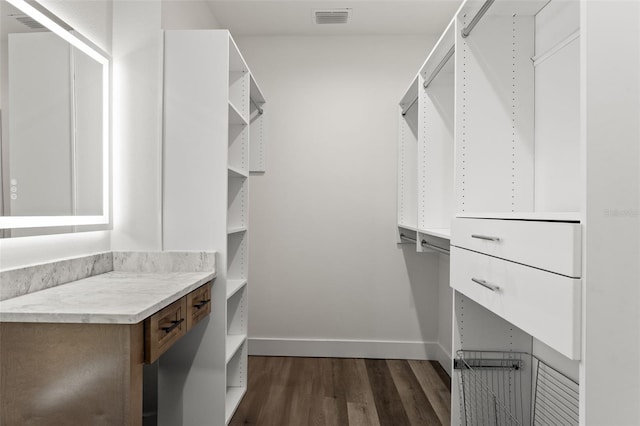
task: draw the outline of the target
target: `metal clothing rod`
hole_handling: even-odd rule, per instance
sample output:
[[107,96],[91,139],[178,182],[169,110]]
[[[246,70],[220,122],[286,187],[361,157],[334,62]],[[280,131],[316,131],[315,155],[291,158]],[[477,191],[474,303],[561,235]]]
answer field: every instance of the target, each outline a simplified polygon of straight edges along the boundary
[[406,240],[413,243],[416,243],[417,241],[416,239],[403,235],[405,234],[400,234],[400,238],[404,240]]
[[418,95],[416,95],[416,97],[412,100],[410,104],[402,110],[402,116],[405,116],[407,113],[416,102],[418,99]]
[[580,29],[578,29],[563,40],[545,52],[530,59],[533,61],[534,67],[538,65],[554,55],[576,39],[580,37]]
[[468,37],[473,29],[484,15],[490,7],[494,2],[496,0],[486,0],[485,2],[478,12],[467,26],[462,30],[461,34],[463,38]]
[[264,112],[263,110],[254,99],[250,97],[250,100],[256,108],[261,116]]
[[426,89],[439,73],[453,55],[455,52],[455,45],[454,44],[449,50],[444,57],[431,74],[429,78],[428,78],[422,86]]
[[423,239],[421,242],[421,246],[424,247],[428,248],[446,255],[450,255],[450,251],[437,246],[430,243]]

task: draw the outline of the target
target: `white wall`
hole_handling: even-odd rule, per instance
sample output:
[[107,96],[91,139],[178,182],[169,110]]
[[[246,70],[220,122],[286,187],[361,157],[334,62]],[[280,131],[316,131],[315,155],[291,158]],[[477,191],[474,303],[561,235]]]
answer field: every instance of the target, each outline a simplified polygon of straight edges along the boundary
[[0,270],[108,250],[161,250],[161,237],[162,71],[162,43],[161,28],[218,28],[218,23],[208,7],[203,3],[187,1],[159,1],[97,0],[93,1],[41,0],[41,3],[113,57],[112,90],[112,103],[113,231],[70,234],[0,240]]
[[[259,37],[238,38],[237,43],[267,98],[266,117],[268,128],[267,173],[251,177],[250,242],[250,314],[249,329],[252,353],[383,356],[434,356],[435,345],[424,346],[418,342],[435,342],[438,337],[438,255],[416,254],[414,247],[396,246],[396,185],[397,103],[434,43],[434,38],[411,36]],[[385,342],[413,342],[404,345]],[[303,342],[317,338],[322,342]]]
[[160,1],[115,1],[113,19],[113,228],[111,244],[114,250],[161,250],[161,134],[162,70],[161,5]]
[[166,30],[189,29],[214,29],[221,28],[210,7],[209,3],[203,1],[183,0],[163,0],[162,5],[162,28]]
[[[100,232],[92,232],[6,239],[0,239],[0,269],[7,269],[69,257],[110,250],[109,231]],[[110,53],[112,35],[111,20],[113,3],[109,1],[73,2],[58,0],[39,0],[42,4],[97,45]]]
[[162,208],[162,36],[161,28],[172,29],[197,28],[217,28],[218,23],[208,7],[204,3],[188,1],[119,1],[114,2],[114,94],[113,137],[114,169],[113,192],[114,228],[112,235],[112,249],[117,250],[161,250]]

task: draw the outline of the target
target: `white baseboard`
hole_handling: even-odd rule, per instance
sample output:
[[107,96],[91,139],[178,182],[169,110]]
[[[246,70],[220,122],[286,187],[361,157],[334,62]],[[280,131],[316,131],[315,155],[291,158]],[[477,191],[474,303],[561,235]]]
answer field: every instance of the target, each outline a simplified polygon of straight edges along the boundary
[[249,338],[249,345],[248,349],[249,355],[272,356],[317,357],[362,358],[391,359],[404,359],[437,360],[450,375],[451,373],[451,357],[444,348],[436,342],[400,341],[377,341],[305,339],[255,338]]
[[446,350],[443,346],[438,343],[437,348],[435,360],[437,360],[449,375],[452,378],[452,357],[450,352]]

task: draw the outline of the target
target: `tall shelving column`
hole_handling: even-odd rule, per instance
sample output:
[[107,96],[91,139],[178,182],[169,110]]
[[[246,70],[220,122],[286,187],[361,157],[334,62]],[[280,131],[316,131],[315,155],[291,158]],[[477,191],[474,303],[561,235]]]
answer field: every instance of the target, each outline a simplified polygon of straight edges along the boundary
[[[227,30],[178,30],[165,32],[163,245],[165,250],[212,250],[217,252],[217,275],[212,292],[212,316],[191,336],[187,336],[159,360],[159,424],[194,426],[206,424],[223,425],[228,423],[246,391],[247,381],[248,267],[248,226],[250,150],[250,102],[252,90],[250,71]],[[260,103],[265,99],[259,94]]]
[[229,112],[228,169],[227,214],[226,315],[226,351],[225,355],[226,371],[225,423],[228,423],[245,393],[247,385],[247,342],[248,298],[248,237],[249,145],[250,78],[248,68],[232,38],[229,36],[229,65],[228,92]]

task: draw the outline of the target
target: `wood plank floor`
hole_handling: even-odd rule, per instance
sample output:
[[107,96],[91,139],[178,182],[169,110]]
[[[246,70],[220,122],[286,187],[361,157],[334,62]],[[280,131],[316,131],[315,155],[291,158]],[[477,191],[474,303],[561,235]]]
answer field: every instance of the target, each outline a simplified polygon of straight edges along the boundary
[[450,425],[450,378],[437,362],[431,361],[324,358],[264,357],[250,356],[249,361],[249,382],[247,392],[229,425],[290,426],[391,426]]

